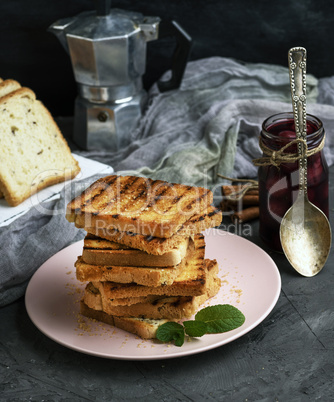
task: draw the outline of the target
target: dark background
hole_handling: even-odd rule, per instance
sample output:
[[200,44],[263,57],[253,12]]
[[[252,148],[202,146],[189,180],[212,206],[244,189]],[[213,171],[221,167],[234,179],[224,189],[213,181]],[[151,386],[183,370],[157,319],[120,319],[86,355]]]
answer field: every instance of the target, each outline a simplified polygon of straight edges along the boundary
[[[308,52],[308,72],[320,78],[334,75],[334,3],[327,0],[283,0],[277,1],[259,0],[255,1],[245,0],[129,0],[117,1],[113,0],[112,7],[141,12],[145,15],[159,16],[165,19],[175,19],[193,39],[194,43],[190,59],[194,60],[212,56],[230,57],[247,62],[273,63],[287,66],[287,51],[294,46],[305,46]],[[12,0],[8,1],[0,0],[0,77],[15,79],[34,90],[38,98],[43,101],[55,117],[72,115],[76,89],[69,57],[56,37],[47,30],[48,26],[60,18],[73,16],[84,10],[92,10],[95,6],[94,0]],[[148,43],[147,71],[144,77],[144,84],[147,89],[169,66],[169,59],[173,50],[173,40]]]

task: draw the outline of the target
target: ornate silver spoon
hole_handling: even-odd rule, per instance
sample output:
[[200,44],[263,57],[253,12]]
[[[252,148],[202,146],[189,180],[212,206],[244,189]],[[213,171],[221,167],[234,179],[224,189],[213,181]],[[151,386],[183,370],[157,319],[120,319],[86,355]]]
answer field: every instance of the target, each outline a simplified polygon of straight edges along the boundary
[[[326,216],[322,211],[309,201],[307,193],[307,159],[306,152],[303,152],[303,144],[298,143],[298,154],[303,157],[299,160],[299,192],[296,201],[285,214],[281,222],[280,229],[280,237],[283,250],[288,260],[294,269],[302,275],[308,277],[314,276],[321,271],[328,257],[331,246],[331,230],[329,222]],[[296,138],[306,140],[306,49],[298,47],[290,49],[289,54],[289,60],[290,82],[296,134]],[[305,146],[307,149],[307,145],[305,141]]]

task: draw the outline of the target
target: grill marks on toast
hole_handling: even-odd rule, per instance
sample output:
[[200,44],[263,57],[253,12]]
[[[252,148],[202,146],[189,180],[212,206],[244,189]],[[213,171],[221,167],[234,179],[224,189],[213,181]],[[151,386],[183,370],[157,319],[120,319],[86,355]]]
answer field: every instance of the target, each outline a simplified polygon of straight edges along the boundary
[[[116,212],[111,215],[114,219],[118,219],[119,215],[118,210],[127,206],[129,200],[126,197],[128,191],[131,187],[135,189],[135,184],[141,178],[137,177],[129,177],[124,180],[120,183],[117,182],[117,177],[113,177],[106,181],[107,185],[106,189],[101,191],[94,199],[96,209],[99,209],[95,216],[103,215],[104,211],[110,207],[113,209],[111,210]],[[110,198],[105,196],[104,191],[107,191],[111,196]],[[112,187],[116,182],[116,190]],[[121,188],[118,188],[118,184],[122,186]],[[116,211],[114,205],[116,202]]]
[[[221,214],[221,211],[218,209],[214,207],[213,208],[209,208],[207,211],[197,215],[192,216],[186,223],[187,224],[195,224],[205,220],[207,218],[211,218],[215,216],[216,215]],[[183,227],[185,226],[184,224]]]
[[204,200],[209,194],[210,190],[206,190],[205,192],[196,198],[192,200],[185,206],[185,210],[187,211],[191,211],[193,209],[194,205],[198,205],[201,204],[202,200]]
[[[99,179],[89,187],[78,197],[71,203],[75,204],[75,208],[71,211],[78,214],[86,211],[87,210],[96,216],[102,214],[105,209],[109,206],[117,201],[117,186],[119,183],[120,176],[112,175],[104,178]],[[137,181],[140,177],[128,177],[128,179],[124,185],[124,189],[120,190],[119,195],[123,192]]]
[[177,232],[182,225],[192,216],[206,210],[212,202],[213,195],[210,190],[203,188],[170,183],[159,180],[154,180],[131,176],[119,176],[113,175],[99,180],[91,186],[80,196],[75,199],[69,204],[67,214],[69,219],[77,223],[86,220],[93,226],[97,226],[109,229],[114,228],[123,231],[138,233],[148,236],[165,238],[170,237]]
[[85,208],[89,205],[96,205],[97,212],[94,214],[97,215],[100,213],[99,209],[100,207],[103,211],[104,206],[101,202],[101,198],[106,190],[116,182],[116,178],[114,177],[110,177],[108,181],[107,179],[104,183],[102,181],[102,185],[98,191],[90,198],[83,203],[82,207]]
[[[165,195],[166,196],[167,196],[169,188],[171,187],[167,186],[164,186],[166,187],[161,188],[155,196],[151,198],[147,205],[147,209],[151,208],[154,206],[158,206],[160,200],[161,201]],[[182,198],[184,194],[184,192],[183,191],[183,194],[179,197]],[[165,211],[160,211],[163,212]],[[167,213],[167,210],[166,211]]]
[[[113,185],[117,178],[117,176],[107,176],[104,180],[100,179],[94,183],[79,196],[74,199],[69,205],[69,206],[73,204],[72,212],[76,214],[80,214],[83,210],[89,207],[93,207],[93,206],[98,200],[101,195],[106,191],[109,186]],[[92,212],[95,213],[97,212]]]
[[[135,189],[137,190],[135,183],[141,180],[140,179],[139,177],[128,177],[127,179],[122,182],[122,186],[119,190],[119,192],[117,188],[117,192],[116,197],[109,202],[106,202],[105,206],[106,207],[102,208],[101,214],[103,214],[103,210],[106,209],[114,204],[115,200],[121,205],[116,205],[116,207],[117,213],[113,215],[114,220],[115,219],[119,219],[119,215],[118,210],[126,210],[128,206],[130,201],[131,201],[128,195],[129,191],[131,195],[131,192]],[[140,194],[144,194],[144,193],[143,189],[140,193]],[[143,198],[141,197],[136,199],[138,200],[137,201]]]

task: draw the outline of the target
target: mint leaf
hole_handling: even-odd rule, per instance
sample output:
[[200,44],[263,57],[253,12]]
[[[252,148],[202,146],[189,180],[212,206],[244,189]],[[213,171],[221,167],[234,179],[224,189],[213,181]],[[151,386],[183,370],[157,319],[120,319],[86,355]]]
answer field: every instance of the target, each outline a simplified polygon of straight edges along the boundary
[[200,337],[207,333],[207,326],[205,322],[192,320],[187,320],[189,321],[184,321],[183,324],[184,325],[186,334],[192,337]]
[[178,346],[182,346],[184,342],[184,337],[185,337],[183,325],[179,324],[173,321],[165,323],[158,327],[157,331],[156,336],[157,339],[163,342],[167,342],[174,341],[175,345]]
[[233,306],[226,304],[222,305],[217,305],[211,306],[204,308],[197,313],[194,320],[205,322],[207,326],[207,333],[220,333],[229,331],[239,327],[245,322],[245,318],[241,311]]

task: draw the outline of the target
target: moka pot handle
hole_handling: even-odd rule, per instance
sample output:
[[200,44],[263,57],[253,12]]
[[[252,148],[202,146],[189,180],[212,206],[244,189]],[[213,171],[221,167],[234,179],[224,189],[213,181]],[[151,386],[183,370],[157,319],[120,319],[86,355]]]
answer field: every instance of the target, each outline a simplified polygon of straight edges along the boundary
[[161,93],[169,90],[176,89],[180,86],[190,53],[192,44],[192,38],[181,28],[179,24],[175,21],[162,20],[159,24],[159,34],[158,39],[169,37],[175,37],[176,41],[176,47],[174,53],[172,57],[171,74],[171,78],[167,81],[158,81],[157,85]]

